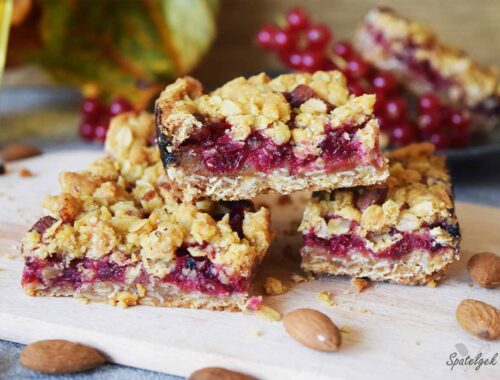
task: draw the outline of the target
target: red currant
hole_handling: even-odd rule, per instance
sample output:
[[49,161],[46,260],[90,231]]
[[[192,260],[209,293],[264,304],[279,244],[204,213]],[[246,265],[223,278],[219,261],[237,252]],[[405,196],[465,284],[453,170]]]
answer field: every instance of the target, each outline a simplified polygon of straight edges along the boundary
[[310,72],[314,72],[322,68],[325,60],[324,54],[319,51],[314,50],[312,51],[306,51],[302,53],[301,58],[301,66],[303,70]]
[[376,93],[388,94],[392,92],[396,89],[397,85],[396,79],[391,74],[387,73],[379,73],[372,79],[372,84],[374,88]]
[[274,38],[275,34],[280,30],[276,26],[270,25],[266,25],[268,26],[263,26],[258,32],[256,38],[256,42],[259,47],[266,50],[270,50],[274,49]]
[[349,77],[356,78],[364,77],[368,72],[369,70],[369,65],[364,61],[360,58],[355,57],[348,60],[347,63],[346,70],[345,68],[346,73]]
[[418,126],[419,130],[423,137],[428,138],[430,135],[438,130],[440,126],[440,118],[438,114],[434,113],[427,114],[422,114],[418,116],[417,121]]
[[339,56],[345,59],[349,58],[352,55],[353,51],[352,45],[349,42],[345,41],[338,41],[334,46],[334,52]]
[[390,133],[394,127],[394,125],[388,120],[382,117],[378,116],[377,119],[377,121],[381,131]]
[[287,51],[283,51],[285,52],[280,52],[279,57],[282,63],[286,65],[288,67],[292,69],[298,70],[302,68],[302,55],[301,53],[297,51],[293,51],[289,52]]
[[444,131],[440,131],[435,133],[434,133],[429,137],[429,141],[433,143],[436,147],[438,149],[445,149],[449,147],[450,145],[450,140],[448,134]]
[[115,116],[124,112],[130,111],[133,109],[131,104],[130,103],[130,102],[125,99],[121,98],[117,98],[110,104],[108,112],[111,116]]
[[449,115],[449,121],[452,126],[458,128],[462,129],[466,129],[468,128],[470,123],[469,116],[466,112],[464,112],[457,110],[453,110]]
[[441,108],[441,104],[438,98],[435,96],[431,94],[425,94],[420,97],[418,103],[418,107],[419,113],[426,113],[437,112]]
[[307,14],[302,7],[295,7],[288,11],[285,15],[286,20],[288,29],[294,31],[300,31],[306,28],[309,24],[309,18]]
[[384,116],[390,120],[397,121],[402,120],[406,116],[408,107],[406,99],[402,97],[395,97],[390,99],[385,102],[385,109]]
[[101,102],[98,98],[86,98],[83,102],[81,108],[81,110],[86,120],[97,120],[100,116],[103,111],[103,106]]
[[93,136],[94,140],[100,142],[104,142],[106,137],[106,136],[109,126],[110,125],[105,122],[99,122],[95,127]]
[[316,49],[317,48],[322,48],[326,46],[330,41],[332,37],[331,31],[326,25],[320,24],[312,25],[306,30],[306,35],[308,42],[308,47]]
[[84,121],[80,124],[79,129],[79,134],[82,139],[88,141],[92,141],[94,136],[94,126],[91,122],[87,121]]
[[281,51],[289,51],[295,48],[297,38],[296,37],[295,33],[288,31],[282,30],[278,30],[274,35],[274,46],[276,50]]
[[391,132],[391,142],[395,145],[402,146],[407,145],[415,141],[416,141],[416,135],[415,130],[412,124],[407,121],[404,121],[394,126]]

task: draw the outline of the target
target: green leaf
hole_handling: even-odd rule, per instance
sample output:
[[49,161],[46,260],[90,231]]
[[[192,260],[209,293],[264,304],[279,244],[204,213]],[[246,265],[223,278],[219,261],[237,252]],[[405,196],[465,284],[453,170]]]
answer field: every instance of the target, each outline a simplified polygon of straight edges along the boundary
[[41,26],[44,49],[31,56],[60,81],[81,86],[89,82],[96,83],[106,96],[117,95],[126,97],[138,104],[142,105],[167,82],[192,70],[207,50],[215,37],[216,29],[215,22],[218,0],[182,0],[100,1],[98,6],[90,6],[87,0],[52,0],[40,3],[43,7],[43,17]]

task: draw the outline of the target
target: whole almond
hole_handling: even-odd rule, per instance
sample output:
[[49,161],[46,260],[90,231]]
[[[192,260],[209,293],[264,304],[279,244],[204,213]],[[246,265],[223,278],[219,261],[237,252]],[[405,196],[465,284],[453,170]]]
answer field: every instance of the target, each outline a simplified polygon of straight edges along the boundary
[[58,374],[78,372],[88,370],[96,367],[105,363],[105,359],[93,348],[80,344],[64,340],[43,340],[27,345],[21,353],[19,361],[22,366],[35,371],[52,374]]
[[461,327],[468,332],[482,339],[489,340],[497,339],[500,335],[500,318],[499,311],[492,306],[481,301],[470,299],[466,299],[459,304],[456,311],[456,318]]
[[468,262],[468,270],[469,274],[475,283],[484,288],[493,288],[500,285],[500,257],[493,253],[485,252],[474,255]]
[[8,162],[40,155],[42,152],[41,150],[35,147],[29,145],[19,144],[11,144],[2,149],[0,156],[2,157],[4,161]]
[[313,309],[301,308],[288,313],[283,320],[284,327],[288,334],[300,343],[312,349],[327,352],[333,352],[338,350],[341,344],[342,340],[341,334],[338,328],[327,315]]
[[192,373],[188,379],[189,380],[257,380],[253,377],[237,372],[218,367],[208,367],[206,368],[200,369]]

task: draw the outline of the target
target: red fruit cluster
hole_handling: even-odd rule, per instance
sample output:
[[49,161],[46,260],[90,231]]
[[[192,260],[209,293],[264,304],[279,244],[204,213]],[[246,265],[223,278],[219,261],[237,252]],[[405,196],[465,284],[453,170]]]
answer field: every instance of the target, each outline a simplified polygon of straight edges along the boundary
[[419,98],[418,115],[412,115],[409,111],[408,99],[397,79],[389,73],[381,71],[364,60],[348,41],[339,41],[330,46],[334,34],[327,26],[320,24],[312,24],[308,15],[302,8],[294,8],[285,14],[285,24],[281,27],[270,25],[262,27],[257,34],[256,41],[259,47],[276,52],[283,63],[291,69],[310,72],[335,69],[342,71],[346,76],[350,92],[357,96],[374,93],[377,97],[374,113],[378,120],[382,131],[388,135],[392,146],[402,146],[421,140],[432,141],[439,149],[464,147],[469,141],[469,118],[467,113],[441,104],[437,98],[432,95],[425,95]]
[[132,104],[123,98],[114,99],[108,106],[99,99],[95,97],[84,99],[81,107],[82,119],[79,128],[79,134],[83,140],[90,141],[104,142],[109,126],[111,118],[121,113],[133,110]]
[[282,28],[272,25],[266,25],[259,30],[256,37],[256,44],[263,49],[277,52],[282,62],[287,66],[293,69],[313,72],[324,68],[328,63],[325,53],[326,49],[332,38],[332,34],[330,30],[326,25],[320,24],[312,24],[306,12],[301,8],[297,7],[292,9],[285,14],[285,24]]

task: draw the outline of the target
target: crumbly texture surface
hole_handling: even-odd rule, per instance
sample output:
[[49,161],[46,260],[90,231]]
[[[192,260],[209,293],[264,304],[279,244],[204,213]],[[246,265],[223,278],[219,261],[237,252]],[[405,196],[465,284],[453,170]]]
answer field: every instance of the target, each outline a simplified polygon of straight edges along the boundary
[[[334,257],[328,254],[323,247],[303,247],[303,268],[320,273],[347,274],[353,277],[366,277],[376,280],[386,280],[396,282],[419,283],[431,278],[430,274],[445,268],[458,257],[459,230],[454,208],[450,178],[447,172],[444,158],[434,155],[434,146],[428,143],[420,143],[396,150],[388,154],[390,175],[385,185],[354,189],[337,190],[331,193],[321,193],[312,198],[306,207],[299,231],[306,235],[311,234],[318,238],[327,240],[346,235],[353,236],[361,240],[366,248],[373,252],[375,258],[365,254],[351,254],[347,257]],[[424,260],[425,250],[415,248],[412,252],[402,258],[392,259],[376,258],[377,254],[387,251],[406,236],[411,234],[424,235],[441,249]],[[378,275],[372,267],[379,262],[385,268]],[[399,280],[398,276],[406,277],[412,273],[416,277],[412,280]]]
[[[260,193],[274,191],[285,194],[299,190],[322,190],[352,185],[342,179],[345,174],[325,171],[325,159],[321,158],[322,146],[328,130],[350,126],[359,126],[352,139],[363,154],[358,166],[371,166],[375,170],[360,169],[365,175],[360,175],[350,182],[362,185],[369,185],[385,179],[387,175],[385,163],[380,154],[378,143],[379,127],[373,116],[374,95],[350,96],[344,75],[337,71],[326,72],[320,71],[315,73],[287,74],[271,79],[263,73],[249,78],[237,78],[208,94],[203,94],[201,83],[192,77],[181,78],[164,90],[156,103],[156,122],[161,138],[160,148],[164,150],[164,160],[169,178],[182,189],[186,200],[204,197],[219,199],[249,199]],[[208,127],[207,124],[225,122],[229,127],[225,133],[235,146],[243,146],[256,132],[264,136],[277,147],[289,144],[294,158],[300,160],[314,160],[306,174],[292,174],[288,168],[278,168],[270,172],[234,173],[209,173],[205,171],[187,170],[182,163],[182,144]],[[294,98],[307,95],[291,95],[294,91],[311,94],[295,104]],[[352,141],[347,133],[338,138]],[[362,174],[352,169],[351,174]],[[223,182],[222,187],[215,184]]]
[[[354,44],[363,57],[381,69],[391,71],[404,80],[409,87],[418,93],[439,91],[440,95],[445,99],[453,103],[473,108],[480,106],[488,108],[488,102],[493,102],[500,95],[498,70],[494,68],[482,67],[463,51],[454,48],[440,41],[433,30],[428,27],[417,22],[402,17],[391,10],[377,8],[369,11],[354,38]],[[421,67],[424,72],[433,71],[439,76],[439,88],[435,88],[436,83],[430,83],[411,70],[411,67]]]
[[[272,239],[269,210],[265,208],[255,211],[242,211],[241,231],[235,231],[231,224],[229,210],[226,206],[208,201],[201,201],[191,204],[179,202],[178,189],[170,183],[160,160],[158,148],[150,143],[154,138],[155,129],[153,116],[147,113],[135,114],[130,113],[118,116],[112,120],[106,143],[106,157],[93,162],[85,171],[60,173],[61,194],[47,197],[42,201],[47,226],[36,225],[22,239],[22,252],[25,259],[34,259],[47,262],[56,257],[61,259],[61,263],[68,266],[75,260],[100,260],[109,257],[109,263],[127,267],[124,284],[134,287],[144,273],[151,279],[163,278],[176,268],[176,251],[183,246],[193,258],[206,260],[217,269],[220,280],[228,282],[233,278],[251,278],[256,267],[262,259]],[[44,290],[38,289],[32,294],[42,294]]]

